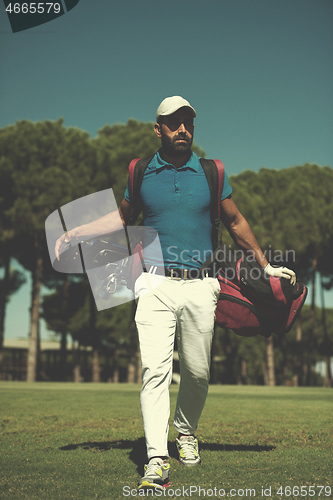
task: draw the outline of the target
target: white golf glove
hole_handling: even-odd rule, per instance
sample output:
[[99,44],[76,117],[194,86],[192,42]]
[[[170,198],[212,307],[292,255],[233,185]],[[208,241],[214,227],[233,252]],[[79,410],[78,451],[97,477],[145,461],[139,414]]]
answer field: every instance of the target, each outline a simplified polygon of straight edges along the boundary
[[287,278],[285,279],[290,279],[290,283],[293,285],[297,284],[296,283],[296,276],[295,272],[285,267],[274,267],[270,264],[268,263],[264,269],[264,272],[271,276],[280,277]]

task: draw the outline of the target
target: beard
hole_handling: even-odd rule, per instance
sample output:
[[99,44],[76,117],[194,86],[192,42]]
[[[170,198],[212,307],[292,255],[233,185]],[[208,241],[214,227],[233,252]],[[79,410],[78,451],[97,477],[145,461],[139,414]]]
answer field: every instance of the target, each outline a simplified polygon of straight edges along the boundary
[[[186,136],[181,135],[175,136],[172,140],[166,135],[162,133],[161,139],[162,147],[166,154],[172,157],[180,157],[186,155],[190,150],[193,140],[193,136],[191,139]],[[177,143],[176,141],[181,139],[187,142],[185,143]]]

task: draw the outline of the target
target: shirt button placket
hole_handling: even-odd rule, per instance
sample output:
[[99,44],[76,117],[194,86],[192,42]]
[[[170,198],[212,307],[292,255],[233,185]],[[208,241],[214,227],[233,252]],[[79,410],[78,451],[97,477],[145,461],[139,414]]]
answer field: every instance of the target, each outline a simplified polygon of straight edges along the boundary
[[175,195],[175,201],[179,201],[180,199],[180,183],[179,172],[176,168],[175,171],[174,179]]

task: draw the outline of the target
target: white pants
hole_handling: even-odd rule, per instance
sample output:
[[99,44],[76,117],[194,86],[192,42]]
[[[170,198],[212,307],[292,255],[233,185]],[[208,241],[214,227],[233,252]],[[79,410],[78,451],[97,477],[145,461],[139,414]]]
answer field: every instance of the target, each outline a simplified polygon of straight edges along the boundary
[[174,419],[174,427],[180,433],[193,434],[196,430],[201,413],[204,406],[208,390],[210,369],[211,348],[214,326],[215,309],[220,290],[218,281],[213,278],[190,280],[177,280],[143,273],[136,282],[135,289],[138,305],[135,319],[138,331],[142,362],[142,375],[143,383],[140,397],[148,459],[154,456],[168,456],[167,446],[170,410],[169,389],[172,377],[174,338],[175,332],[177,336],[181,380]]

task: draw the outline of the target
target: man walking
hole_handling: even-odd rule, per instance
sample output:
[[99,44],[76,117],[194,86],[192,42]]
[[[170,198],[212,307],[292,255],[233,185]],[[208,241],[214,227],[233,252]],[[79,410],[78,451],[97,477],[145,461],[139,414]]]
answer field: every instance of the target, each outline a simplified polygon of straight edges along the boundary
[[[158,108],[154,132],[161,140],[161,147],[151,160],[145,171],[140,191],[144,225],[155,229],[158,233],[164,260],[164,277],[145,272],[136,280],[135,291],[137,302],[136,323],[138,331],[142,361],[142,387],[140,400],[147,448],[148,463],[144,469],[144,474],[139,483],[139,489],[147,487],[162,488],[169,486],[170,465],[167,460],[169,455],[167,445],[170,408],[169,391],[172,375],[174,337],[177,335],[181,379],[173,424],[178,433],[176,441],[180,462],[188,467],[200,464],[199,446],[195,434],[208,392],[210,365],[210,354],[213,335],[215,310],[220,290],[218,280],[207,272],[204,278],[198,278],[198,270],[206,259],[206,255],[212,251],[212,225],[210,217],[211,196],[206,177],[198,157],[191,151],[196,113],[188,101],[179,96],[165,98]],[[231,196],[232,190],[226,173],[221,201],[221,219],[238,246],[246,252],[252,252],[256,259],[268,274],[296,279],[294,273],[286,268],[274,268],[268,263],[259,246],[248,223],[238,210]],[[76,228],[59,238],[56,245],[57,256],[63,243],[75,239],[109,233],[119,228],[119,215],[111,213],[92,223]],[[133,201],[128,185],[119,212],[123,225],[130,220]],[[145,257],[146,271],[156,263]]]

